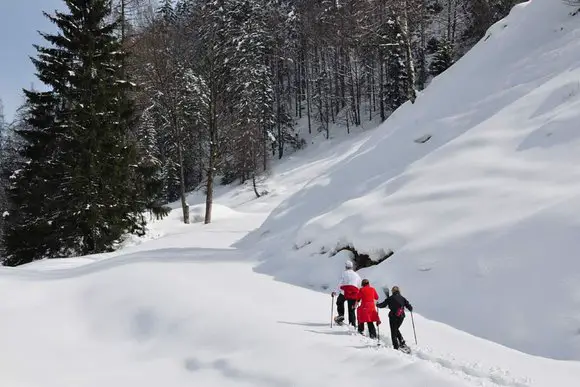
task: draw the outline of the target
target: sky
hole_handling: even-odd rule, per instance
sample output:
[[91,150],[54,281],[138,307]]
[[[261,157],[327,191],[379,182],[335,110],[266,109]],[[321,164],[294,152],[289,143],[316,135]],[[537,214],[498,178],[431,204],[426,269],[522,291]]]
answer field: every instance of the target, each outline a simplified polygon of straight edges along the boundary
[[39,36],[38,31],[47,32],[55,32],[55,26],[43,16],[42,11],[52,12],[56,9],[64,9],[64,2],[60,0],[0,0],[0,98],[3,103],[6,118],[9,122],[13,117],[16,110],[23,102],[22,88],[30,88],[32,84],[37,88],[41,88],[41,83],[35,76],[35,69],[29,56],[37,56],[33,44],[43,44],[44,40]]

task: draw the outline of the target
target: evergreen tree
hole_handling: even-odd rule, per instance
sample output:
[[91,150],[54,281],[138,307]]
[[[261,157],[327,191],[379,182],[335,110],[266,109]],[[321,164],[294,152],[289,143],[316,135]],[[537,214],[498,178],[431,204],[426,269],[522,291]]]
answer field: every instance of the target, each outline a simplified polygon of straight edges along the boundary
[[390,20],[388,24],[390,37],[393,44],[388,47],[385,60],[387,73],[385,92],[387,110],[392,113],[407,100],[407,91],[408,77],[407,68],[405,64],[405,45],[399,23]]
[[160,2],[160,6],[158,10],[158,12],[160,15],[163,21],[168,24],[172,24],[176,22],[176,17],[172,2],[172,0],[161,0]]
[[438,47],[430,66],[430,74],[434,77],[440,74],[446,70],[454,63],[453,58],[453,47],[448,41],[444,41],[438,45]]
[[232,74],[229,90],[235,96],[233,100],[234,116],[234,129],[232,135],[232,148],[236,150],[234,154],[236,170],[239,178],[244,181],[255,175],[265,154],[264,145],[267,131],[272,128],[275,120],[273,105],[272,75],[267,62],[271,54],[270,50],[273,45],[273,31],[268,27],[268,14],[270,4],[263,0],[238,0],[231,3],[231,10],[228,14],[230,19],[228,23],[233,37],[231,49],[228,56]]
[[127,96],[132,84],[125,78],[123,65],[125,56],[115,31],[119,22],[109,22],[111,8],[108,0],[64,0],[69,12],[57,12],[53,15],[45,14],[59,29],[59,34],[40,34],[51,46],[47,47],[35,46],[39,56],[33,60],[40,80],[50,88],[44,92],[25,90],[29,111],[27,122],[30,127],[16,131],[27,142],[21,154],[25,161],[24,167],[13,174],[9,195],[9,214],[4,242],[7,253],[6,265],[17,265],[46,257],[67,256],[111,251],[125,232],[143,233],[145,224],[142,213],[145,209],[141,193],[137,192],[134,182],[138,179],[137,150],[129,135],[133,122],[133,105]]
[[169,207],[163,205],[166,201],[164,197],[164,184],[163,167],[158,150],[157,143],[157,134],[155,121],[152,115],[152,109],[145,109],[142,114],[140,122],[138,126],[137,135],[139,140],[137,148],[139,156],[138,158],[137,171],[135,182],[136,188],[136,192],[140,194],[138,199],[150,213],[152,215],[159,219],[168,215],[170,211]]

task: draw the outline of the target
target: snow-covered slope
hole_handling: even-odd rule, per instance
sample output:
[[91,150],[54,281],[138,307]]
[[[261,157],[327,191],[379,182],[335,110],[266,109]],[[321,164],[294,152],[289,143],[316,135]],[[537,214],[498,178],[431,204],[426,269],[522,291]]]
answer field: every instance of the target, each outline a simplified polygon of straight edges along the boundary
[[[516,7],[507,18],[491,28],[485,39],[449,70],[433,81],[413,105],[408,102],[375,132],[366,136],[354,152],[281,204],[258,231],[237,245],[243,247],[257,246],[265,263],[258,269],[287,281],[314,286],[328,284],[328,271],[337,268],[328,258],[335,248],[350,244],[360,252],[376,257],[391,249],[396,253],[378,266],[362,272],[377,284],[400,284],[424,315],[471,333],[529,353],[561,359],[580,359],[580,191],[580,16],[570,16],[571,8],[560,1],[534,0]],[[431,134],[432,138],[424,143],[413,141]],[[301,275],[304,265],[310,268],[306,275]]]
[[[411,321],[407,318],[401,330],[415,353],[410,356],[391,349],[387,324],[380,325],[382,346],[343,327],[329,326],[332,299],[326,294],[280,282],[255,272],[257,261],[251,250],[231,248],[230,244],[260,224],[281,198],[305,184],[314,175],[333,165],[333,149],[319,152],[320,161],[300,166],[291,160],[278,167],[279,177],[269,183],[279,194],[252,201],[252,192],[224,191],[218,197],[222,215],[209,227],[198,224],[180,225],[174,217],[152,224],[157,239],[145,240],[111,254],[59,260],[46,260],[16,268],[0,268],[0,347],[0,384],[18,387],[73,387],[130,386],[156,387],[161,384],[174,387],[199,386],[294,386],[299,387],[363,385],[367,386],[444,387],[467,386],[574,387],[580,377],[580,363],[558,361],[530,356],[484,340],[422,317],[420,310],[414,315],[418,345],[414,341]],[[335,269],[339,270],[346,253],[339,253]],[[336,274],[332,269],[323,274],[328,279]],[[199,199],[193,194],[189,201],[195,204]],[[310,270],[301,266],[302,278]]]
[[[221,386],[467,386],[576,387],[580,378],[580,362],[544,358],[580,359],[580,291],[576,213],[580,211],[579,185],[580,144],[575,136],[580,85],[580,19],[567,14],[571,10],[558,1],[536,0],[516,8],[509,17],[490,29],[490,36],[455,66],[434,81],[413,105],[405,105],[379,129],[351,138],[317,144],[275,166],[272,176],[259,187],[270,193],[256,200],[250,187],[218,188],[214,224],[181,224],[179,207],[166,219],[152,224],[148,238],[129,240],[115,253],[63,260],[47,260],[16,268],[0,268],[0,384],[13,387]],[[341,327],[329,327],[332,300],[329,294],[348,254],[332,251],[346,244],[375,256],[390,248],[396,253],[380,265],[360,271],[376,286],[399,284],[414,305],[418,345],[414,341],[411,320],[406,318],[402,331],[414,353],[410,356],[391,349],[387,324],[381,324],[382,347]],[[192,219],[204,215],[199,194],[190,195]],[[427,134],[433,137],[425,143],[413,142]]]
[[[378,349],[375,341],[357,336],[343,327],[329,327],[330,298],[324,294],[278,282],[253,272],[252,263],[236,250],[189,249],[159,250],[125,255],[72,269],[58,268],[62,262],[52,262],[52,271],[36,266],[0,272],[0,292],[4,295],[0,304],[0,345],[0,382],[5,386],[22,387],[182,386],[310,386],[380,386],[437,387],[474,386],[573,386],[580,373],[578,365],[530,357],[498,346],[415,316],[421,347],[414,346],[411,326],[407,322],[402,330],[415,350],[415,355],[409,356],[385,347]],[[381,325],[382,337],[388,336],[386,325]]]

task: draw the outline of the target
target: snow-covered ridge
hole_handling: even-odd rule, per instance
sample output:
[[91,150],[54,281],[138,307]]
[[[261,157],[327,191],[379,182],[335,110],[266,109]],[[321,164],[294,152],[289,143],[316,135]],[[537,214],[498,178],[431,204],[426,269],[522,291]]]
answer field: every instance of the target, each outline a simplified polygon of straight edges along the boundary
[[[396,253],[381,265],[362,271],[377,284],[400,284],[426,316],[477,335],[532,354],[562,359],[580,359],[580,261],[576,256],[580,250],[580,130],[580,19],[570,14],[573,9],[559,1],[535,0],[516,6],[508,17],[494,25],[478,45],[448,71],[437,77],[414,104],[406,103],[377,130],[367,136],[354,152],[282,203],[259,230],[238,245],[245,246],[257,245],[264,261],[259,270],[283,280],[315,287],[327,285],[327,272],[339,269],[340,263],[328,258],[338,246],[349,244],[372,256],[391,249]],[[308,273],[301,276],[301,265],[308,265]]]

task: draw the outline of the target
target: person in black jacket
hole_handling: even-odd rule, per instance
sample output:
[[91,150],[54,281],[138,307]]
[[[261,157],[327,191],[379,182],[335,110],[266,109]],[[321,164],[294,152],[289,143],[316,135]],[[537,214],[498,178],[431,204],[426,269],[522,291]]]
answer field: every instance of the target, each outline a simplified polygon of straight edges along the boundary
[[412,312],[412,306],[405,297],[400,294],[400,290],[398,286],[393,286],[391,296],[387,294],[387,298],[382,302],[377,304],[377,308],[384,308],[388,306],[389,310],[389,321],[392,341],[394,349],[404,349],[408,348],[405,343],[404,339],[399,329],[402,324],[405,317],[405,308]]

